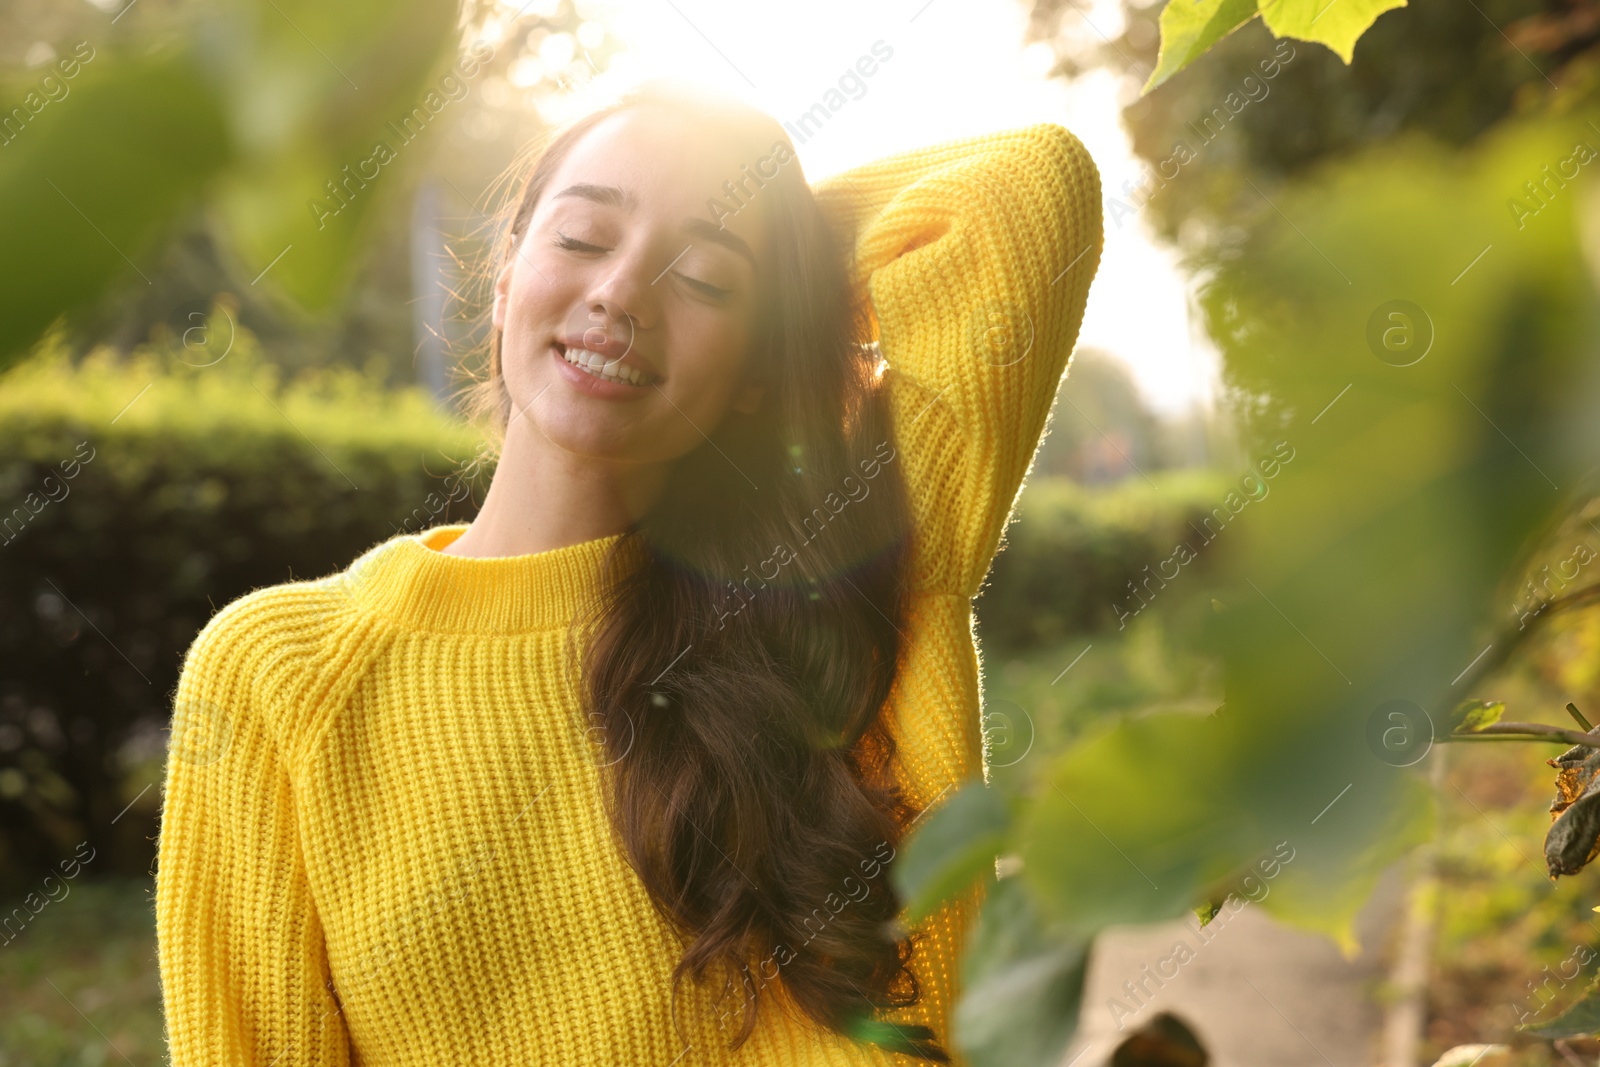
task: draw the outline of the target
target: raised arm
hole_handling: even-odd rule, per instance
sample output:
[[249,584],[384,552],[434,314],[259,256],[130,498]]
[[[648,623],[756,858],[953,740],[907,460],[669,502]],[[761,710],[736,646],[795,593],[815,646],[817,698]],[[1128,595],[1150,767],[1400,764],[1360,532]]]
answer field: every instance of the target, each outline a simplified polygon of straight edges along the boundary
[[332,992],[321,927],[308,886],[295,823],[296,797],[280,748],[254,696],[252,684],[267,644],[260,633],[262,591],[229,605],[208,624],[188,651],[177,692],[167,763],[158,855],[156,906],[159,969],[172,1067],[226,1064],[232,1067],[346,1067],[350,1061],[349,1042],[339,1004]]
[[816,194],[845,247],[854,251],[852,275],[858,300],[869,300],[877,341],[889,368],[884,380],[899,457],[910,492],[917,540],[912,559],[912,583],[925,591],[976,595],[1044,428],[1079,329],[1103,242],[1099,172],[1081,143],[1061,125],[1041,124],[890,156],[818,183]]

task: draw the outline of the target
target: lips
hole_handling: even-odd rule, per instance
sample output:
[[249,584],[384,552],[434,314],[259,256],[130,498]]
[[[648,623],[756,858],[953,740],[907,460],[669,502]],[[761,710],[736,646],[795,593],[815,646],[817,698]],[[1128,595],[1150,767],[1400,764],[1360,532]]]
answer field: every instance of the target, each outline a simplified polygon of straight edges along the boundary
[[600,379],[641,388],[657,384],[664,379],[650,364],[633,351],[628,343],[612,338],[601,339],[598,331],[590,331],[588,335],[565,338],[554,342],[554,348],[566,362]]

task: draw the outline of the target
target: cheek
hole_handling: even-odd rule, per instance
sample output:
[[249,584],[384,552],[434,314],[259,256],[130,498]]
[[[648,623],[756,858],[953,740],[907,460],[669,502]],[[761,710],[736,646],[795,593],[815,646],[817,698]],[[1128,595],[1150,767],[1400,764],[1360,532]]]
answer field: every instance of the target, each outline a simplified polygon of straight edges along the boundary
[[501,333],[501,356],[502,372],[515,398],[517,385],[543,380],[545,370],[543,360],[550,337],[560,329],[554,318],[562,307],[570,306],[575,298],[550,279],[563,277],[542,264],[532,263],[524,259],[514,269],[504,305]]
[[563,295],[559,290],[558,280],[564,277],[570,278],[571,272],[560,273],[552,271],[549,264],[539,262],[537,254],[523,251],[514,267],[508,287],[504,313],[504,327],[507,332],[522,331],[545,316],[548,308]]
[[672,372],[664,388],[669,399],[708,432],[727,412],[741,384],[747,353],[751,346],[751,336],[747,326],[724,315],[686,323],[675,339],[668,360]]

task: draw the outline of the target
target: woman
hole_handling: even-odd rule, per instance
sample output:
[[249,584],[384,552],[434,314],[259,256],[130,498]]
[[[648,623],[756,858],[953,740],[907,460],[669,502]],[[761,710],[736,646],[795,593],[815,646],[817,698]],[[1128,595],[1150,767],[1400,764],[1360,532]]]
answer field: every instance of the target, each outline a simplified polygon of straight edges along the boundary
[[475,521],[384,541],[336,577],[257,590],[220,611],[189,649],[177,697],[159,856],[157,907],[160,963],[173,1064],[873,1064],[947,1061],[958,954],[982,885],[906,932],[888,869],[913,821],[983,767],[971,606],[1047,419],[1102,247],[1098,174],[1081,144],[1060,126],[1042,125],[896,155],[810,189],[780,125],[731,102],[654,85],[580,120],[547,143],[516,197],[494,278],[489,372],[474,394],[500,458]]

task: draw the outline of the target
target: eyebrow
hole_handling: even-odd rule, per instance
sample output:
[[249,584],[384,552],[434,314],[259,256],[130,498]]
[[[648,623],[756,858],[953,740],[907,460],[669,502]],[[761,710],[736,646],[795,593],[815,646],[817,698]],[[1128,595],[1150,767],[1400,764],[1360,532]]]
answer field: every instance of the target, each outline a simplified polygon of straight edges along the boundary
[[682,231],[692,236],[696,236],[723,246],[740,255],[748,261],[753,269],[757,268],[756,257],[747,242],[723,228],[703,219],[689,218],[681,227]]
[[552,199],[567,197],[577,197],[587,199],[605,205],[623,208],[630,211],[636,208],[638,203],[633,193],[614,186],[579,183],[570,186],[555,195]]
[[[703,219],[689,218],[679,227],[684,233],[721,245],[746,259],[754,269],[758,266],[756,257],[747,242],[723,228]],[[580,183],[569,186],[556,194],[552,199],[567,197],[583,198],[604,205],[631,211],[638,207],[638,199],[632,192],[615,186]]]

